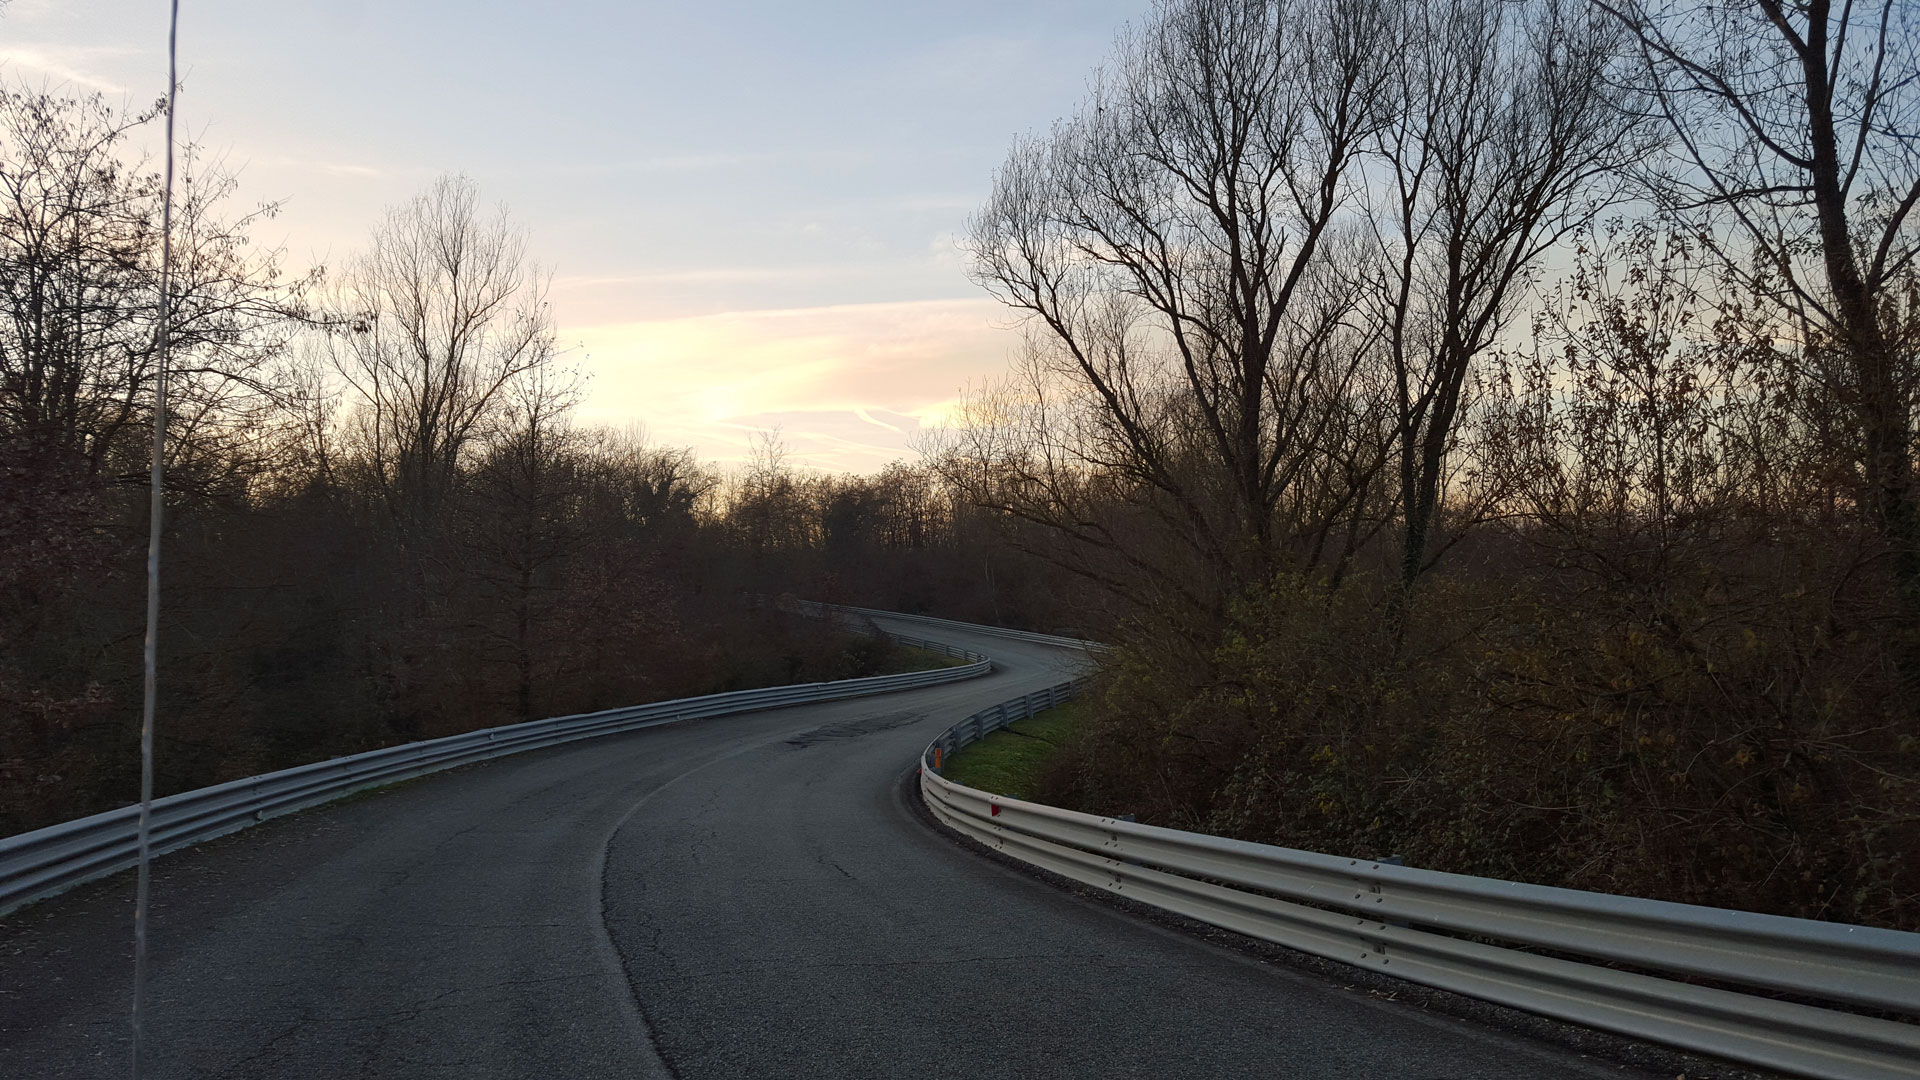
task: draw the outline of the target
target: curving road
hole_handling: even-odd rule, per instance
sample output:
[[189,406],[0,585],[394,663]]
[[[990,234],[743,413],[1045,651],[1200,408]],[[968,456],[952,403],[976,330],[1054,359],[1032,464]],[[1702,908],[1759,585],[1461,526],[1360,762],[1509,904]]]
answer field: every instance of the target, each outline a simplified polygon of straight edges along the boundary
[[[1060,680],[1076,661],[1064,650],[901,623],[898,629],[989,652],[999,664],[992,677],[926,690],[675,725],[503,759],[279,821],[161,860],[155,869],[152,1078],[533,1077],[1269,1077],[1449,1080],[1629,1075],[1551,1046],[1338,987],[1061,891],[964,848],[913,812],[904,778],[920,748],[942,728],[978,708]],[[131,880],[124,874],[0,919],[0,1078],[125,1077]]]

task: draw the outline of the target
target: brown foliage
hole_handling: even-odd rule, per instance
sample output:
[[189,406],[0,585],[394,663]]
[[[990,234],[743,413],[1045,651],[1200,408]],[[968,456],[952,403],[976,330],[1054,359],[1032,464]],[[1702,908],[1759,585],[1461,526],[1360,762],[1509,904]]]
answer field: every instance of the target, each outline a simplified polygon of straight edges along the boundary
[[1871,629],[1885,614],[1886,583],[1863,571],[1858,540],[1813,534],[1664,577],[1658,596],[1551,559],[1551,545],[1503,547],[1498,579],[1437,581],[1396,641],[1393,586],[1354,587],[1333,598],[1297,582],[1272,589],[1237,612],[1237,627],[1210,656],[1184,655],[1141,627],[1103,668],[1097,722],[1041,795],[1082,809],[1311,850],[1366,856],[1400,855],[1415,865],[1524,881],[1910,929],[1920,924],[1920,749],[1887,640]]

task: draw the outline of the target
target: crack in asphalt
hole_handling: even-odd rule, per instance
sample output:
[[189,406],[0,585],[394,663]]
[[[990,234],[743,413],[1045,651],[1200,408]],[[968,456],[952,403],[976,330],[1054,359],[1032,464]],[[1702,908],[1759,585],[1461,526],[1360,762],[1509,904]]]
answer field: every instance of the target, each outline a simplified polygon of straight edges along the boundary
[[675,978],[685,981],[760,974],[768,971],[827,970],[878,970],[931,968],[1012,962],[1055,961],[1106,961],[1112,958],[1099,954],[1069,952],[1053,954],[1043,953],[1022,953],[940,959],[922,958],[882,961],[812,961],[790,958],[774,958],[760,964],[682,974],[676,973]]
[[[383,1050],[386,1040],[399,1028],[437,1010],[464,1008],[457,1004],[441,1004],[457,996],[600,978],[599,973],[575,973],[566,975],[499,980],[478,985],[455,987],[427,997],[372,1012],[349,1015],[324,1015],[302,1008],[299,1018],[274,1035],[253,1052],[218,1069],[218,1075],[237,1076],[259,1075],[250,1071],[251,1067],[286,1053],[281,1044],[317,1029],[345,1026],[372,1028],[371,1046],[363,1042],[355,1046],[362,1076],[372,1076],[386,1058]],[[222,1021],[189,1017],[177,1022],[211,1024]]]
[[228,1075],[245,1075],[248,1066],[272,1056],[279,1056],[278,1045],[301,1031],[308,1022],[308,1017],[304,1012],[299,1020],[294,1021],[292,1025],[271,1038],[257,1051],[225,1067],[220,1071]]

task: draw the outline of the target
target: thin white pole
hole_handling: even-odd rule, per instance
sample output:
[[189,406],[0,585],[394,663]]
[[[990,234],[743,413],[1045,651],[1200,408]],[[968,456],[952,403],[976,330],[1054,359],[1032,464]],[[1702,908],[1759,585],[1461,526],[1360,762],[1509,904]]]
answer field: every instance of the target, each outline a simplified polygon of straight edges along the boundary
[[143,668],[143,701],[141,735],[141,798],[138,825],[138,861],[134,933],[131,1072],[134,1080],[140,1080],[143,1062],[150,895],[150,825],[153,790],[154,733],[157,683],[157,641],[159,626],[159,574],[164,501],[163,471],[167,417],[167,391],[170,342],[172,247],[171,224],[175,167],[175,105],[177,93],[177,50],[178,0],[170,0],[168,47],[168,89],[165,122],[166,147],[162,215],[162,244],[152,460],[150,470],[150,532],[147,559],[147,597]]

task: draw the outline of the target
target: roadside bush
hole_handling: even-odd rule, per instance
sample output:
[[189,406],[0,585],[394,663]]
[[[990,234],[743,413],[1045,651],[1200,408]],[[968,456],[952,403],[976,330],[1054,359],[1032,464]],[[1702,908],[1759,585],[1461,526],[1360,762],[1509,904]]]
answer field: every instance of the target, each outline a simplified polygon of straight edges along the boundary
[[[1090,732],[1051,772],[1041,796],[1091,811],[1303,849],[1363,856],[1402,855],[1411,865],[1560,886],[1909,929],[1920,927],[1920,757],[1913,703],[1904,693],[1867,551],[1842,536],[1807,536],[1660,572],[1658,588],[1637,588],[1628,574],[1606,579],[1551,544],[1515,549],[1549,555],[1493,581],[1460,574],[1427,583],[1409,607],[1394,587],[1355,584],[1331,595],[1307,582],[1284,580],[1244,603],[1216,647],[1199,657],[1164,645],[1165,635],[1135,631],[1103,662]],[[1612,566],[1631,564],[1631,552],[1610,552]]]

